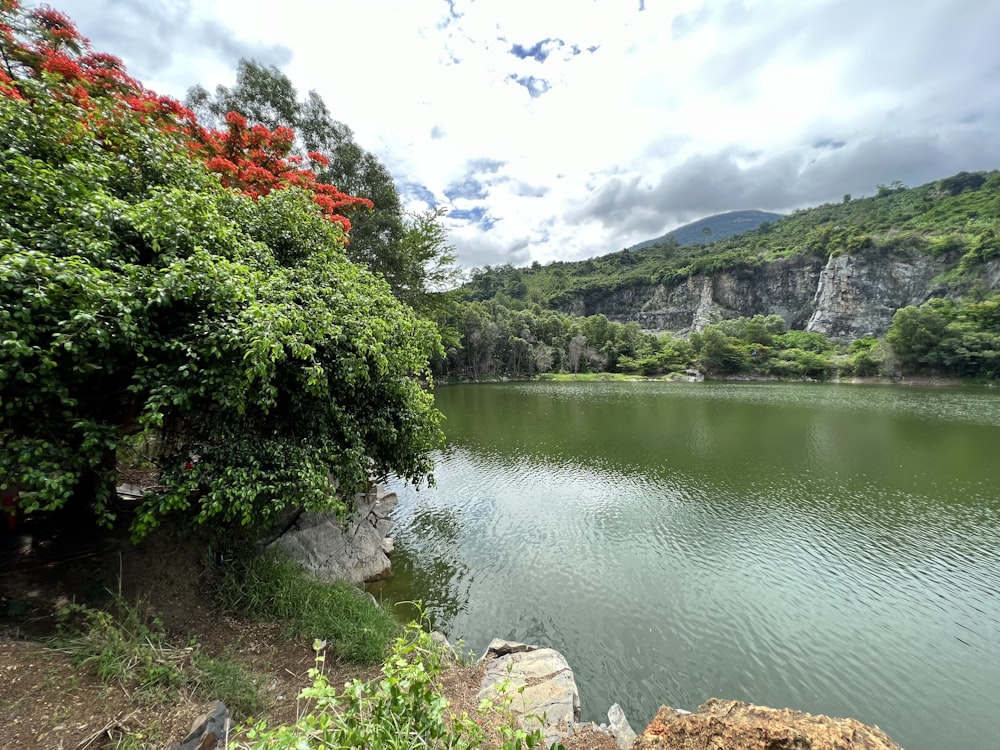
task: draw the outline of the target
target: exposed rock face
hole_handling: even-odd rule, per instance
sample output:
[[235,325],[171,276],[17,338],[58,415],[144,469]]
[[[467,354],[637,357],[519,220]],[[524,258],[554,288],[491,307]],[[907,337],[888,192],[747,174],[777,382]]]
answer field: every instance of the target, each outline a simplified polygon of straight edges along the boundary
[[831,256],[819,275],[814,302],[814,309],[805,330],[818,332],[833,338],[844,339],[858,338],[868,334],[883,335],[891,323],[893,315],[899,308],[923,303],[936,292],[944,294],[945,289],[936,290],[933,278],[943,272],[944,264],[928,255],[913,251],[907,254],[890,257],[855,256],[847,254]]
[[[772,314],[782,316],[789,328],[802,328],[845,340],[872,334],[883,337],[897,308],[920,304],[934,296],[958,295],[961,291],[935,281],[949,267],[945,258],[936,258],[916,249],[896,248],[888,253],[835,254],[826,259],[811,254],[764,263],[758,266],[728,269],[711,274],[699,274],[671,284],[636,285],[604,295],[576,299],[569,305],[574,313],[584,315],[602,314],[619,323],[636,322],[645,329],[683,334],[699,330],[720,319]],[[987,289],[1000,289],[1000,258],[987,262],[978,277]]]
[[342,580],[355,585],[378,579],[388,575],[391,565],[387,555],[392,549],[391,541],[387,536],[393,525],[390,515],[397,502],[396,493],[377,491],[357,497],[355,510],[346,526],[331,513],[308,512],[301,515],[293,526],[271,544],[285,552],[320,579],[332,581]]
[[711,699],[693,713],[684,713],[665,706],[661,708],[633,747],[637,750],[761,750],[902,750],[886,734],[876,727],[867,726],[853,719],[838,719],[783,709],[771,709],[740,702]]
[[778,260],[757,267],[732,269],[709,275],[698,274],[675,284],[632,288],[616,292],[604,299],[591,301],[585,314],[602,313],[619,322],[636,321],[642,328],[683,333],[698,330],[721,319],[759,314],[781,316],[790,327],[803,327],[812,313],[818,275],[822,269],[822,261],[813,256],[790,261]]

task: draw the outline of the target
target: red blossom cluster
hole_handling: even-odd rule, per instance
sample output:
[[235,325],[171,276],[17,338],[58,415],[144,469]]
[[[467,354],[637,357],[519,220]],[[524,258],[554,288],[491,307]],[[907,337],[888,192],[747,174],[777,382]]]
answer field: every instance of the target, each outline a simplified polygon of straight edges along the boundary
[[359,207],[373,208],[371,201],[345,194],[332,185],[319,181],[312,165],[327,166],[330,161],[320,153],[309,152],[307,160],[292,153],[295,133],[285,126],[271,130],[261,125],[248,126],[245,117],[233,111],[226,116],[227,130],[201,128],[193,112],[175,100],[152,92],[128,75],[118,57],[91,51],[90,44],[66,15],[48,6],[24,12],[18,0],[0,0],[0,96],[22,99],[27,89],[18,82],[27,79],[44,79],[49,90],[79,106],[84,125],[99,134],[109,121],[94,104],[94,98],[101,97],[103,105],[136,114],[142,122],[178,137],[194,156],[203,161],[209,170],[220,175],[222,183],[255,198],[292,186],[308,190],[326,218],[349,232],[351,223],[344,213]]
[[[341,225],[346,233],[350,230],[350,222],[342,212],[358,207],[373,208],[370,200],[347,195],[334,186],[318,181],[315,171],[304,164],[305,159],[292,153],[295,135],[291,129],[280,126],[272,131],[260,124],[249,127],[245,118],[235,111],[225,115],[228,131],[204,130],[200,132],[199,146],[207,167],[221,175],[223,184],[234,187],[255,198],[284,187],[295,186],[309,191],[327,218]],[[329,165],[329,160],[321,154],[309,152],[309,162],[322,166]]]

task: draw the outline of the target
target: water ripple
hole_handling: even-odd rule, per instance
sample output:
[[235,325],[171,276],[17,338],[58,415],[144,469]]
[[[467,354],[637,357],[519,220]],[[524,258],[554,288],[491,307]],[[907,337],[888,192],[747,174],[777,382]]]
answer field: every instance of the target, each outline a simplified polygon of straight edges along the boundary
[[[493,635],[546,643],[562,650],[576,671],[586,719],[598,719],[612,702],[621,702],[635,725],[650,719],[660,702],[692,708],[714,695],[856,718],[880,725],[911,750],[944,746],[989,747],[986,727],[969,716],[991,716],[991,696],[1000,695],[1000,476],[991,446],[1000,445],[1000,398],[995,394],[907,391],[740,386],[647,388],[541,388],[530,384],[492,390],[492,396],[519,398],[520,412],[508,402],[494,408],[479,390],[455,392],[475,416],[464,426],[458,409],[448,411],[452,445],[439,459],[435,489],[400,488],[393,580],[386,584],[385,596],[428,600],[437,625],[480,652]],[[508,427],[491,410],[516,418]],[[614,414],[619,423],[587,423]],[[546,427],[546,412],[562,421]]]

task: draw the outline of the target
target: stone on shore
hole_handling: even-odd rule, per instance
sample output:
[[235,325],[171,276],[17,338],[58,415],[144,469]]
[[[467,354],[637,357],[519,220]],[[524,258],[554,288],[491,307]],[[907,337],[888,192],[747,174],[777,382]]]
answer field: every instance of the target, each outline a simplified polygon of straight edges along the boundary
[[204,713],[194,720],[190,734],[183,740],[169,746],[169,750],[213,750],[228,737],[228,731],[231,724],[227,707],[220,701],[214,701]]
[[620,750],[628,750],[632,747],[637,736],[628,721],[623,710],[619,704],[615,702],[608,711],[609,728]]
[[479,699],[489,698],[498,706],[504,706],[509,699],[509,709],[517,718],[522,728],[529,732],[541,728],[546,738],[546,747],[572,734],[580,717],[580,700],[573,673],[565,658],[556,650],[495,639],[482,659],[486,661],[486,672],[479,691]]
[[833,718],[784,709],[772,709],[741,702],[711,699],[691,714],[663,706],[634,745],[635,750],[762,750],[902,750],[879,728],[862,724],[856,720]]
[[286,553],[319,579],[329,581],[341,580],[356,585],[382,578],[389,574],[391,564],[387,554],[392,548],[387,536],[393,525],[390,515],[397,502],[396,493],[375,491],[357,498],[355,508],[346,525],[331,512],[306,512],[283,534],[271,544]]

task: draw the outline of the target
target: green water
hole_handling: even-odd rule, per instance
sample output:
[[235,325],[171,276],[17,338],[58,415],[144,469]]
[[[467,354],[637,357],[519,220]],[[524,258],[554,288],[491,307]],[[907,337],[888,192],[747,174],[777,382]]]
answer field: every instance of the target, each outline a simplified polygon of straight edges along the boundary
[[552,646],[565,653],[577,676],[585,719],[602,721],[610,703],[620,702],[636,729],[644,726],[661,703],[693,709],[712,695],[857,719],[880,726],[908,750],[1000,748],[1000,393],[990,390],[771,384],[677,384],[643,383],[540,383],[446,387],[436,391],[450,445],[438,458],[437,487],[399,490],[393,578],[378,589],[389,600],[424,599],[439,627],[480,654],[494,635]]

